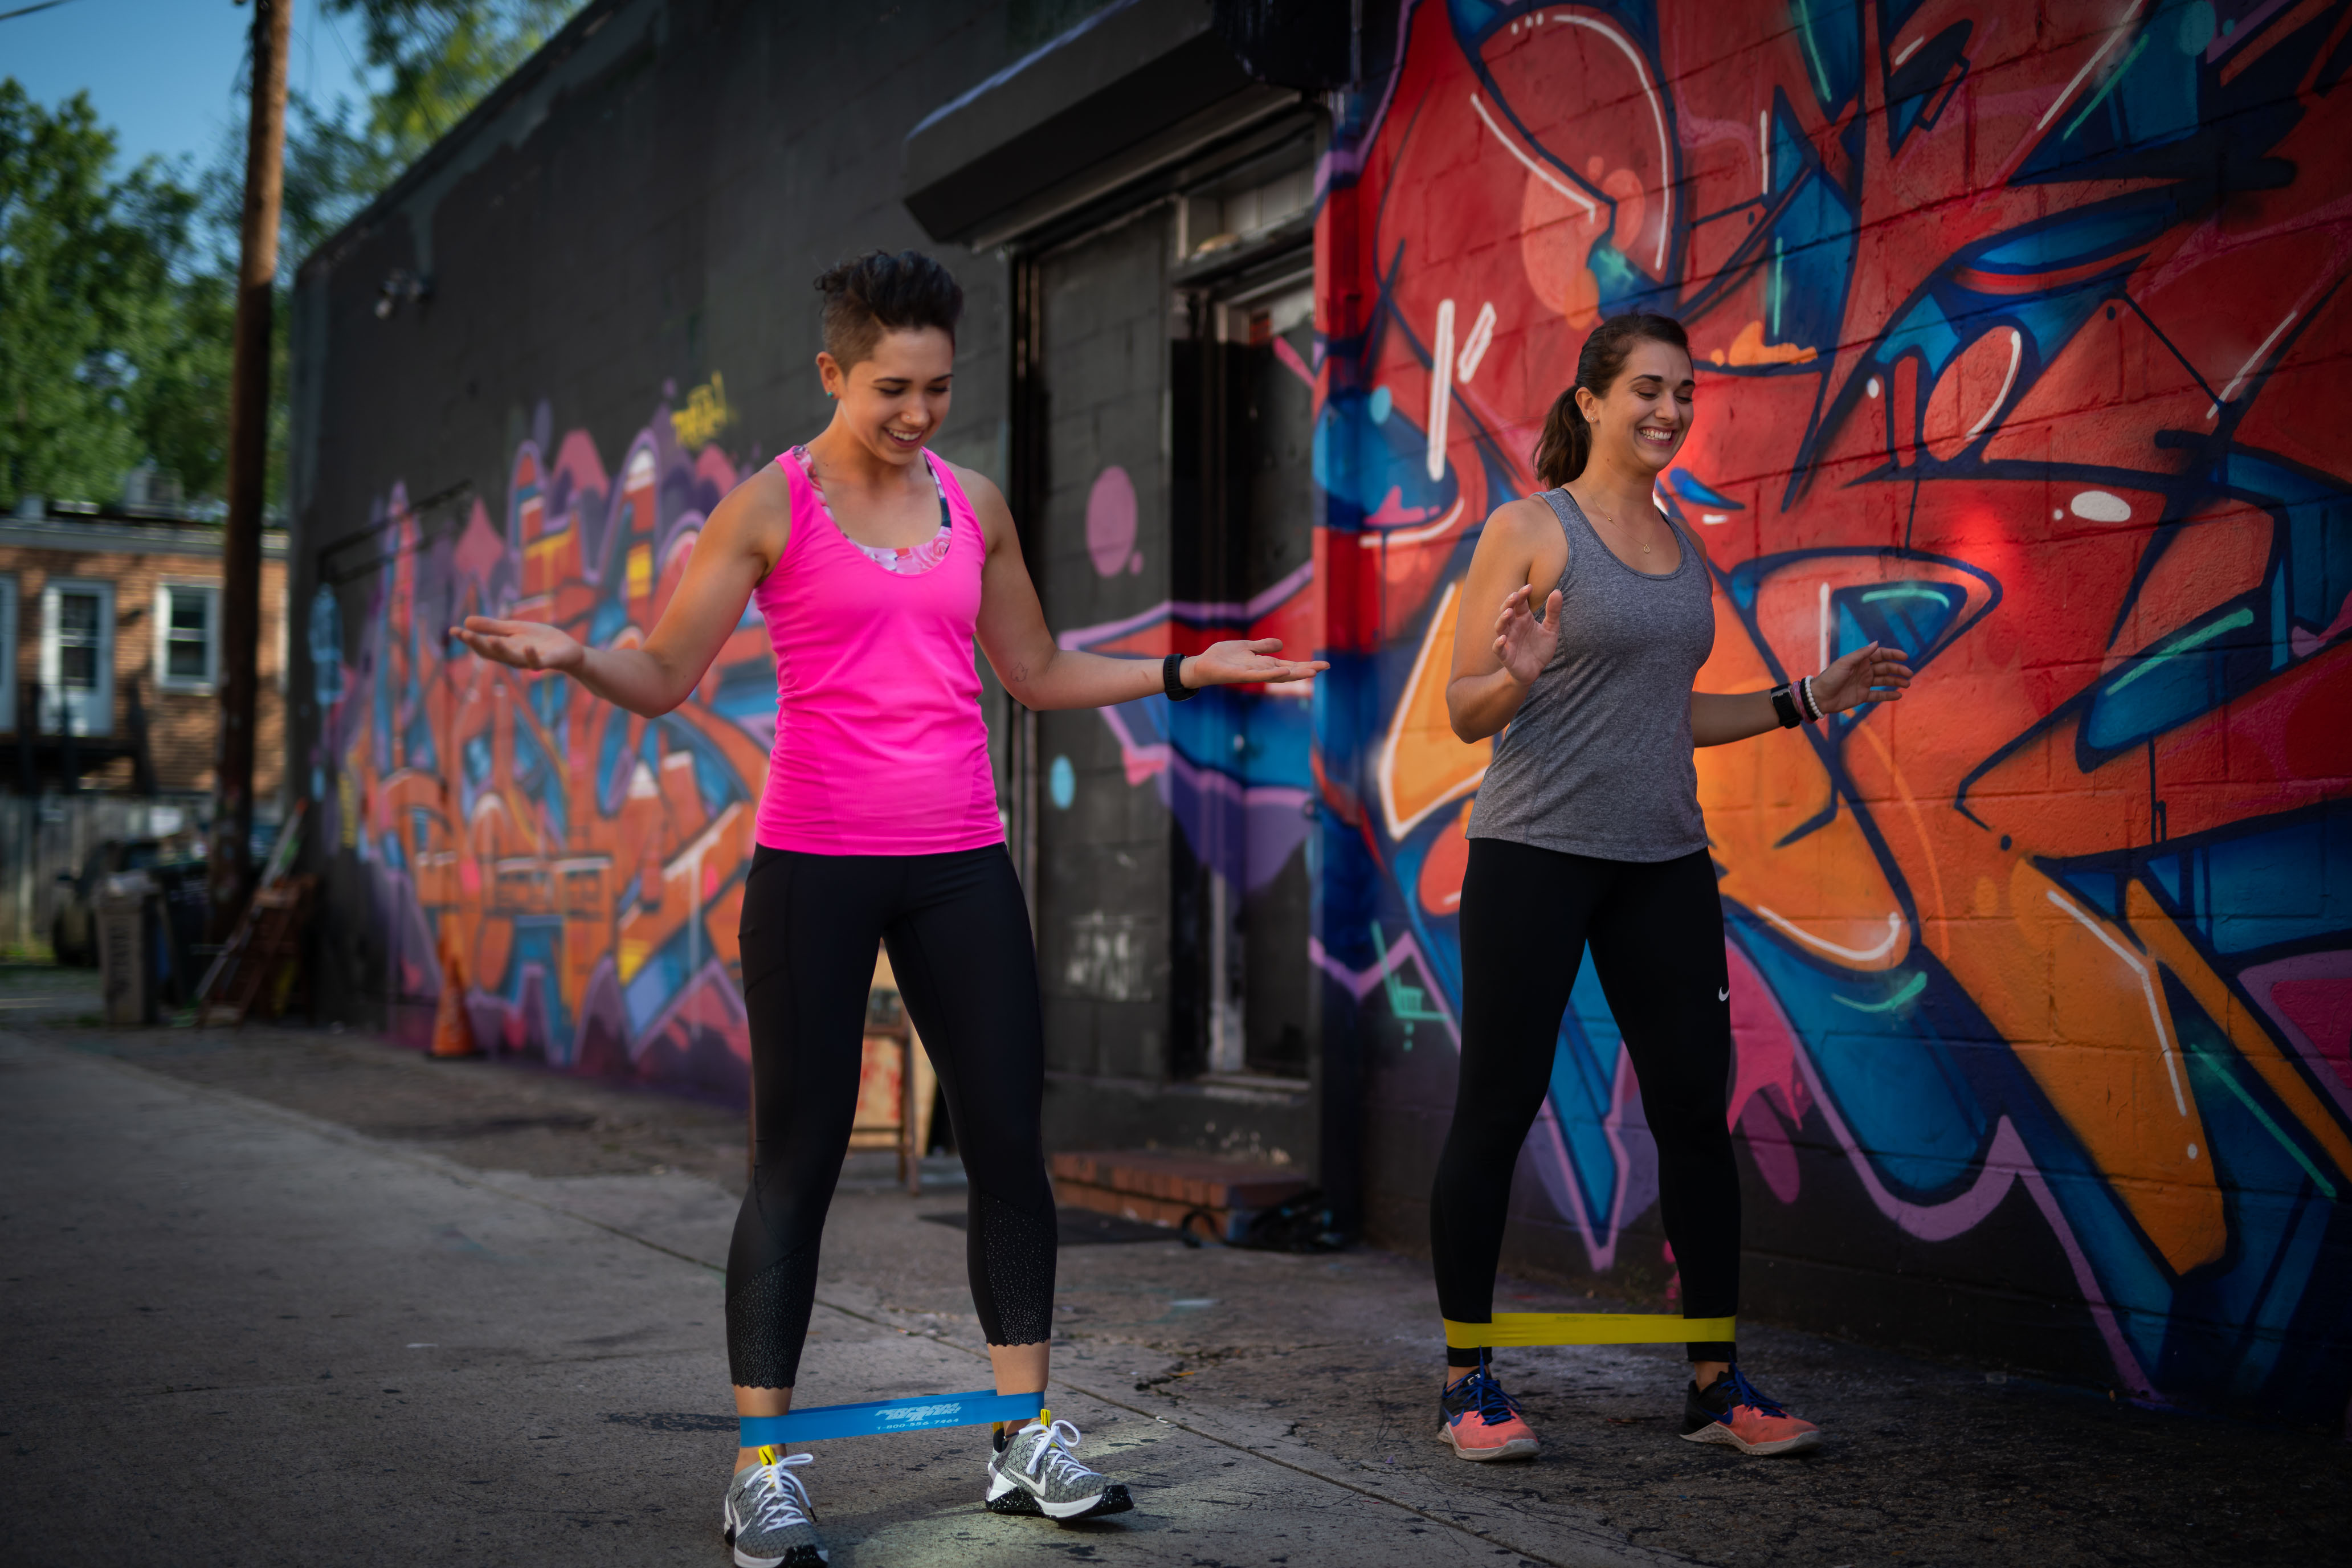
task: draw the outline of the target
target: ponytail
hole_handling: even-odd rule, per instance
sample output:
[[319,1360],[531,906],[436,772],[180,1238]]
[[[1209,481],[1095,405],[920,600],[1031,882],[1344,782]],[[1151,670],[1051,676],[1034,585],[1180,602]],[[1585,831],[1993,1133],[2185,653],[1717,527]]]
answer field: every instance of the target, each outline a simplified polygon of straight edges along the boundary
[[1537,480],[1546,489],[1560,488],[1580,476],[1590,457],[1591,432],[1576,400],[1577,385],[1572,384],[1558,396],[1547,416],[1533,456]]
[[1532,458],[1538,482],[1547,489],[1562,487],[1582,475],[1591,455],[1592,432],[1577,402],[1577,391],[1584,388],[1603,398],[1622,373],[1633,344],[1645,340],[1663,342],[1689,353],[1687,336],[1680,323],[1672,317],[1648,312],[1628,312],[1609,318],[1593,330],[1580,349],[1574,382],[1558,396],[1547,416]]

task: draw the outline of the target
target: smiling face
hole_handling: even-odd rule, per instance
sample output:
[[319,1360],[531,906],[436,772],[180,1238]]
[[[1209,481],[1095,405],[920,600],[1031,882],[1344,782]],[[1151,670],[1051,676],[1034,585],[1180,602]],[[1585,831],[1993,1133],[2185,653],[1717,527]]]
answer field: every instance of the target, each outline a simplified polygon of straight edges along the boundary
[[1633,344],[1619,375],[1603,396],[1580,388],[1577,402],[1592,431],[1591,466],[1616,469],[1636,479],[1653,479],[1668,466],[1691,427],[1695,383],[1691,359],[1683,349],[1648,338]]
[[845,370],[830,353],[820,353],[816,359],[826,390],[838,400],[835,424],[882,461],[902,465],[917,462],[927,441],[944,422],[950,405],[954,357],[954,343],[947,332],[934,327],[884,332],[869,354]]

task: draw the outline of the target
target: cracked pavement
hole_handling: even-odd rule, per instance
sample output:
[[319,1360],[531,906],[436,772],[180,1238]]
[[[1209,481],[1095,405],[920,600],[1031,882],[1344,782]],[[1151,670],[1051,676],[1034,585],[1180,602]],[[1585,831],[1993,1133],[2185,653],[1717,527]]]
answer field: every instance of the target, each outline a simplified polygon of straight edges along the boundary
[[[76,1025],[70,989],[48,982],[55,1003],[0,1016],[0,1149],[7,1255],[6,1561],[58,1564],[167,1551],[184,1562],[727,1563],[712,1518],[730,1457],[719,1271],[744,1171],[740,1111],[502,1063],[439,1063],[360,1036],[290,1029],[114,1031]],[[1171,1238],[1063,1247],[1053,1407],[1087,1432],[1082,1456],[1135,1489],[1135,1512],[1072,1528],[989,1515],[977,1505],[985,1438],[955,1429],[822,1443],[810,1479],[835,1564],[1069,1561],[1157,1563],[2125,1563],[2305,1562],[2330,1558],[2352,1453],[2337,1436],[2200,1418],[1762,1325],[1742,1334],[1750,1375],[1826,1430],[1815,1454],[1763,1461],[1676,1440],[1682,1366],[1665,1346],[1509,1351],[1501,1365],[1546,1444],[1532,1464],[1465,1466],[1434,1438],[1441,1337],[1425,1267],[1370,1247],[1318,1257],[1185,1247]],[[985,1384],[966,1282],[954,1162],[933,1159],[921,1197],[894,1190],[888,1156],[855,1156],[830,1220],[803,1398],[828,1404]],[[1595,1303],[1539,1283],[1503,1282],[1518,1310],[1590,1310]],[[121,1465],[138,1454],[170,1458],[126,1492]]]

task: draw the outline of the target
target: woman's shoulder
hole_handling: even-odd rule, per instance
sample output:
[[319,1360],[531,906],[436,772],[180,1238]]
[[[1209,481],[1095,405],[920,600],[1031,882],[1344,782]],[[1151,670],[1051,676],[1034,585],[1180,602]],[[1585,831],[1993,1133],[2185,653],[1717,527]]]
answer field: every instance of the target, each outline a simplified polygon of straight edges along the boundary
[[934,454],[936,459],[962,491],[983,531],[993,543],[1001,528],[1009,528],[1012,523],[1009,504],[996,483],[987,474],[951,462]]
[[747,522],[770,521],[789,527],[793,506],[793,487],[782,465],[793,460],[789,452],[748,475],[728,496],[721,506],[737,510]]
[[1697,555],[1702,564],[1711,566],[1711,555],[1706,539],[1698,530],[1689,526],[1686,521],[1678,520],[1663,510],[1660,514]]
[[1542,493],[1517,497],[1497,506],[1490,515],[1489,525],[1499,523],[1508,529],[1558,531],[1559,517]]
[[933,454],[940,466],[947,470],[976,509],[987,502],[1002,508],[1006,504],[1001,489],[992,479],[983,472],[957,464]]
[[780,558],[790,535],[793,502],[791,482],[777,462],[769,462],[741,480],[713,510],[703,528],[705,538],[730,542],[771,565]]
[[1485,531],[1486,538],[1532,554],[1558,551],[1566,542],[1558,515],[1539,494],[1507,500],[1491,511]]

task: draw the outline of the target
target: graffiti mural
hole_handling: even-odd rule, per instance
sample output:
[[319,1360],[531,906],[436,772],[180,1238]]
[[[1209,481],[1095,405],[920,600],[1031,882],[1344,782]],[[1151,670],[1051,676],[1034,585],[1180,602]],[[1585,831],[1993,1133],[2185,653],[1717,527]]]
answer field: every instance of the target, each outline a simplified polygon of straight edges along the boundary
[[[1658,498],[1708,549],[1719,618],[1707,689],[1760,689],[1875,638],[1905,648],[1920,681],[1901,706],[1699,755],[1727,921],[1738,1058],[1730,1113],[1763,1189],[1799,1215],[1867,1206],[1927,1269],[2021,1190],[2117,1384],[2132,1394],[2343,1418],[2352,1243],[2352,413],[2333,384],[2352,337],[2352,3],[1822,0],[1567,5],[1425,0],[1405,11],[1394,77],[1340,129],[1321,176],[1317,478],[1327,498],[1315,781],[1327,823],[1318,960],[1347,995],[1442,1041],[1454,1014],[1465,820],[1488,754],[1450,734],[1443,698],[1460,584],[1480,522],[1501,500],[1533,490],[1528,448],[1593,323],[1633,306],[1680,316],[1701,362],[1697,425]],[[1626,1056],[1588,965],[1567,1017],[1533,1162],[1589,1272],[1608,1273],[1656,1188]]]
[[474,1037],[487,1047],[565,1067],[742,1095],[749,1079],[736,935],[756,800],[764,783],[774,726],[774,673],[763,624],[750,607],[698,690],[673,713],[647,721],[595,700],[573,680],[488,664],[446,640],[446,628],[473,612],[551,621],[595,646],[632,647],[652,628],[677,586],[704,518],[740,477],[718,447],[680,445],[716,427],[701,388],[686,415],[661,414],[628,443],[614,476],[583,431],[550,440],[548,414],[510,455],[503,519],[477,499],[459,530],[432,532],[394,485],[378,516],[383,567],[366,576],[355,651],[345,654],[344,605],[324,587],[313,601],[310,632],[322,724],[311,784],[332,832],[369,871],[388,988],[394,1002],[438,997],[440,937],[452,935]]

